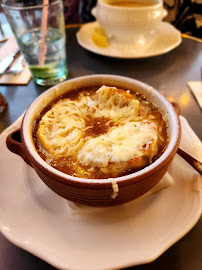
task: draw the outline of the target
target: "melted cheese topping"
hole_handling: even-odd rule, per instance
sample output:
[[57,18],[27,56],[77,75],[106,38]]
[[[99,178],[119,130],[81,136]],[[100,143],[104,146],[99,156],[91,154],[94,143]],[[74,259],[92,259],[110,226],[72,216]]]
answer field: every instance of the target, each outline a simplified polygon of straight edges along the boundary
[[42,147],[51,155],[57,157],[61,157],[76,156],[81,147],[88,138],[85,138],[85,121],[89,114],[96,118],[103,117],[112,119],[117,124],[125,123],[132,120],[135,120],[139,113],[139,101],[134,98],[131,94],[127,94],[125,91],[119,90],[114,87],[101,86],[93,97],[81,95],[78,100],[63,99],[57,102],[41,119],[37,133],[38,140]]
[[[117,175],[122,172],[131,169],[140,169],[151,163],[153,158],[158,152],[159,141],[164,140],[160,135],[152,115],[145,118],[150,103],[146,100],[141,103],[146,105],[140,107],[140,102],[128,91],[120,90],[114,87],[102,86],[95,92],[91,94],[87,94],[82,91],[77,99],[64,98],[55,103],[42,117],[40,121],[36,132],[36,136],[39,143],[39,149],[46,154],[48,160],[56,160],[62,158],[75,158],[80,165],[87,166],[86,171],[92,171],[98,167],[102,173],[107,174]],[[94,135],[86,130],[93,127],[87,125],[89,116],[94,119],[107,119],[106,127],[106,132]]]
[[96,96],[93,105],[95,109],[94,114],[95,117],[99,117],[104,116],[102,117],[110,118],[114,121],[119,124],[124,123],[131,121],[133,121],[138,117],[139,113],[139,101],[134,98],[135,97],[130,94],[125,92],[125,91],[117,89],[114,87],[109,87],[103,86],[96,91]]
[[62,100],[56,103],[41,119],[37,133],[38,140],[43,148],[50,154],[53,156],[75,156],[77,152],[80,148],[84,141],[84,136],[85,122],[84,117],[80,116],[82,112],[82,107],[80,102],[73,101],[66,99],[67,100]]
[[119,127],[114,127],[108,133],[92,139],[88,140],[81,149],[78,154],[78,159],[86,165],[90,165],[96,167],[108,167],[109,163],[116,163],[125,162],[142,157],[148,157],[149,159],[156,155],[158,150],[157,145],[157,128],[154,123],[142,122],[129,122]]
[[112,192],[111,198],[114,199],[118,196],[119,188],[117,183],[115,179],[111,178],[110,181],[111,179],[113,194]]

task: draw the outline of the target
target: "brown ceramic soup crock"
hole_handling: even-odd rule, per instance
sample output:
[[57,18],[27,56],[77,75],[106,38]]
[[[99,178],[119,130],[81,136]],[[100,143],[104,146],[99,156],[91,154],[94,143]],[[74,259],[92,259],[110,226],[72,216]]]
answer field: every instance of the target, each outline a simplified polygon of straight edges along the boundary
[[[66,81],[47,90],[34,101],[25,113],[20,130],[16,130],[7,137],[7,147],[13,152],[21,156],[27,163],[33,167],[43,182],[52,190],[67,200],[92,206],[110,206],[122,204],[128,202],[137,198],[144,194],[157,184],[166,172],[174,157],[179,146],[181,133],[179,119],[171,103],[156,90],[150,86],[139,81],[130,78],[112,75],[91,75],[80,77]],[[147,98],[165,115],[168,126],[168,130],[169,138],[167,147],[163,154],[154,162],[140,171],[124,176],[118,177],[114,179],[119,189],[117,196],[111,196],[114,192],[112,183],[112,179],[84,179],[71,176],[61,172],[47,164],[39,155],[36,150],[33,141],[33,130],[35,122],[44,108],[52,101],[56,98],[68,92],[83,87],[92,86],[94,85],[105,85],[114,86],[120,89],[130,89],[131,92],[138,92]]]

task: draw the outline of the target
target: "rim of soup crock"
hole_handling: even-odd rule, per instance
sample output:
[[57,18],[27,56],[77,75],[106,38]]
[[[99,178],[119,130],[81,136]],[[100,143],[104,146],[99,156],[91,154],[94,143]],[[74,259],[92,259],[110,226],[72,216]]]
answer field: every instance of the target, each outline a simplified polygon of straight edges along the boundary
[[[151,86],[131,78],[122,76],[101,74],[99,75],[90,75],[74,78],[76,79],[71,79],[60,84],[52,87],[40,95],[30,106],[26,112],[23,119],[21,129],[23,147],[27,155],[33,166],[44,172],[48,176],[60,182],[69,184],[75,186],[86,186],[88,183],[88,188],[98,187],[103,188],[103,186],[112,186],[111,178],[105,179],[90,179],[80,178],[66,174],[52,167],[43,160],[39,155],[34,145],[32,134],[33,131],[34,121],[39,115],[43,108],[50,103],[48,100],[52,100],[57,97],[71,89],[72,90],[77,89],[79,84],[83,84],[83,86],[98,85],[106,85],[109,80],[112,87],[112,80],[116,85],[120,84],[128,86],[129,85],[133,86],[133,88],[138,89],[143,92],[147,93],[151,96],[148,99],[155,105],[160,102],[162,107],[160,109],[167,113],[167,117],[169,126],[169,142],[165,151],[155,162],[137,172],[123,176],[114,178],[117,183],[121,186],[131,184],[135,181],[140,181],[148,176],[151,176],[156,173],[169,163],[171,162],[178,148],[180,141],[181,129],[179,119],[171,103],[167,99]],[[41,111],[36,109],[41,106]],[[61,93],[59,95],[60,89]]]

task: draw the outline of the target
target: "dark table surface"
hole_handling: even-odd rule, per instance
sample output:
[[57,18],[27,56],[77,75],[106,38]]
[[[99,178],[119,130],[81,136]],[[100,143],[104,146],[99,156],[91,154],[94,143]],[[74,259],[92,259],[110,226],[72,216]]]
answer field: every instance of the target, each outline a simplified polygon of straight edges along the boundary
[[[183,38],[181,45],[170,52],[160,56],[143,59],[137,59],[129,60],[110,58],[97,55],[87,51],[78,45],[75,34],[79,28],[67,28],[67,48],[69,75],[69,79],[84,75],[95,74],[113,74],[125,76],[137,79],[151,85],[172,101],[179,102],[181,109],[181,114],[185,117],[196,134],[202,141],[202,116],[201,111],[195,99],[187,86],[187,81],[197,81],[201,80],[202,53],[202,43],[187,38]],[[202,218],[200,218],[196,225],[180,240],[171,247],[162,255],[153,262],[145,265],[137,266],[128,269],[149,270],[176,270],[197,270],[202,269]],[[0,117],[0,133],[15,121],[27,108],[34,100],[39,95],[44,92],[47,88],[38,86],[31,80],[27,86],[0,86],[0,91],[6,98],[9,104],[7,109]],[[31,254],[19,248],[10,242],[0,233],[0,270],[23,270],[25,269],[50,270],[55,268]]]

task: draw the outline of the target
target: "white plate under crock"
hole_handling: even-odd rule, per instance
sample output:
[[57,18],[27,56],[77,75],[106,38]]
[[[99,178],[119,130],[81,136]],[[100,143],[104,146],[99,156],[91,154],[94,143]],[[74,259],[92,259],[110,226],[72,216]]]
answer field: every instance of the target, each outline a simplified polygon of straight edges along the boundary
[[[108,208],[84,211],[78,207],[73,207],[64,199],[54,193],[39,179],[34,170],[30,167],[18,156],[10,152],[7,148],[5,142],[7,135],[20,126],[21,119],[19,119],[1,134],[0,139],[0,229],[5,237],[18,246],[34,254],[57,268],[65,270],[80,270],[117,269],[129,266],[147,263],[153,261],[172,245],[181,238],[196,224],[202,213],[202,184],[198,174],[180,157],[176,154],[168,173],[173,177],[174,183],[170,186],[155,193],[140,198],[130,203],[120,206]],[[202,144],[190,128],[185,119],[181,117],[183,133],[181,146],[197,158],[201,160]]]
[[80,45],[84,48],[94,53],[105,56],[118,58],[129,59],[144,58],[156,56],[166,53],[172,50],[178,46],[182,42],[181,33],[175,27],[170,24],[166,22],[161,22],[157,28],[152,41],[149,46],[136,49],[119,48],[111,46],[106,47],[102,47],[98,46],[93,42],[92,38],[92,34],[95,28],[99,26],[98,22],[97,21],[85,24],[84,24],[77,33],[77,40]]

